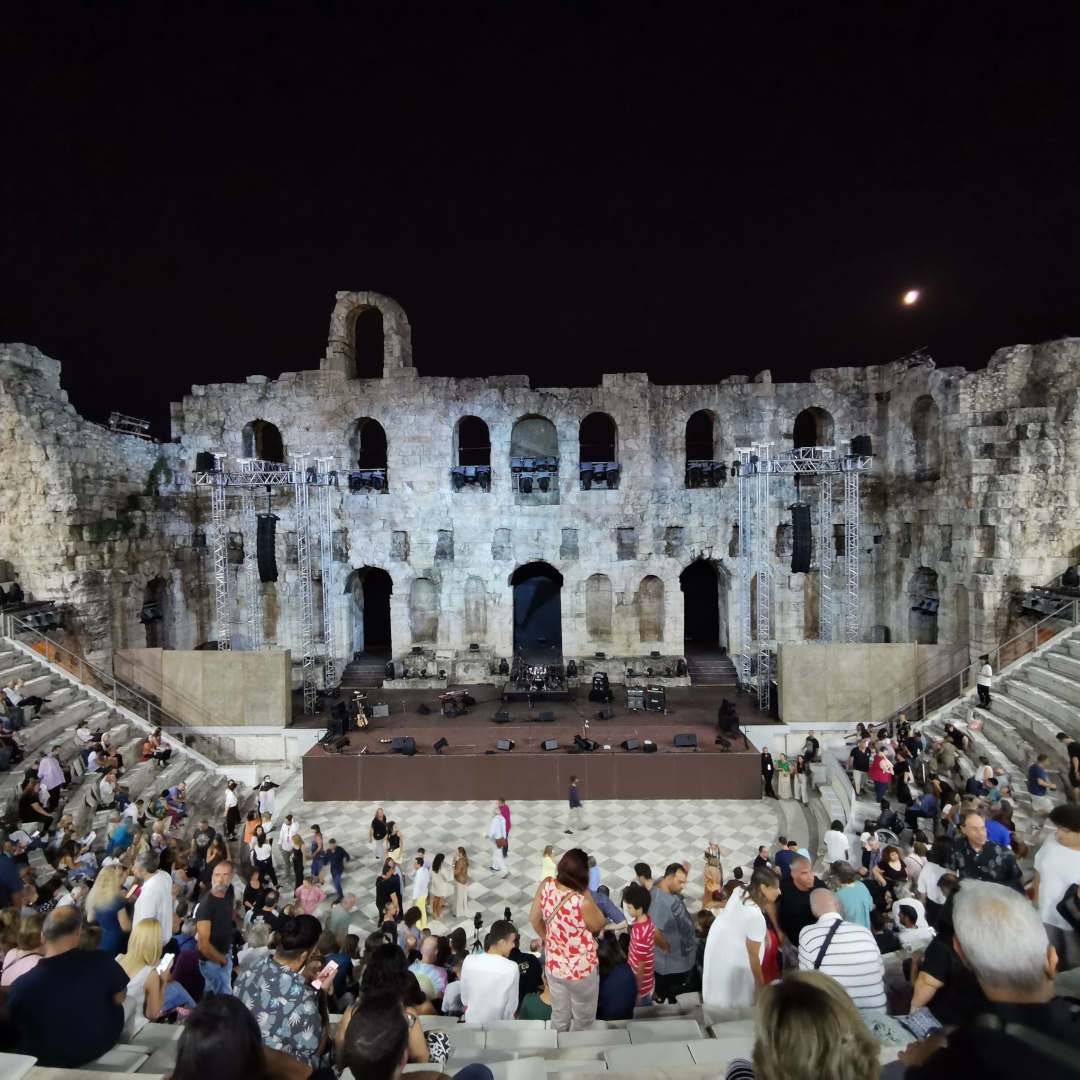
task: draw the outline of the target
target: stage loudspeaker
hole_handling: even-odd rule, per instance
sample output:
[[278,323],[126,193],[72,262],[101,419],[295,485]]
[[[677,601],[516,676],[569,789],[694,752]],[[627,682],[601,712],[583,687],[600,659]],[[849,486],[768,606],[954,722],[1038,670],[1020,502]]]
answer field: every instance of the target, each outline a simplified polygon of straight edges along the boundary
[[642,751],[645,753],[656,753],[658,748],[656,744],[651,740],[645,739],[642,744]]
[[614,710],[610,708],[603,708],[596,713],[596,720],[609,720],[614,718]]
[[496,749],[502,751],[508,751],[512,750],[514,746],[514,741],[507,739],[499,739],[496,744]]
[[873,456],[871,435],[860,435],[852,438],[851,443],[851,454],[861,456]]
[[348,736],[342,736],[335,739],[333,743],[333,750],[340,755],[344,749],[350,745],[350,741]]
[[625,750],[632,751],[641,749],[641,742],[637,739],[631,738],[622,742],[621,746]]
[[258,518],[257,531],[257,559],[260,582],[276,582],[278,578],[275,549],[275,540],[277,516],[272,514],[259,514]]
[[698,745],[697,735],[693,733],[683,733],[675,735],[674,744],[677,747],[688,748],[692,748],[696,749]]
[[417,709],[417,713],[421,715],[428,715],[433,711],[427,704],[422,702],[418,705]]
[[433,749],[436,754],[441,754],[442,750],[450,745],[447,739],[444,737],[437,740],[433,747]]
[[555,721],[555,716],[553,712],[549,711],[545,711],[540,713],[537,718],[538,722],[544,722],[546,723]]
[[809,505],[804,503],[796,503],[791,506],[793,533],[793,543],[791,563],[791,573],[808,573],[811,566],[812,536],[811,532],[810,509]]
[[391,752],[403,754],[409,756],[415,755],[416,751],[415,739],[412,737],[403,736],[399,737],[394,737],[391,744]]
[[498,724],[510,723],[510,713],[504,710],[496,711],[494,722]]
[[548,739],[543,741],[542,748],[545,751],[551,751],[556,750],[560,747],[557,739]]

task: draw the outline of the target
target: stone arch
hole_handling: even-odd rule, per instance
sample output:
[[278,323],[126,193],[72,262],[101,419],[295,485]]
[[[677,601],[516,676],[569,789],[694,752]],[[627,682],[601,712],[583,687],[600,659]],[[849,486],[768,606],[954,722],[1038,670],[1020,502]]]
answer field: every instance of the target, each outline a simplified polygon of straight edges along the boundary
[[588,640],[607,641],[613,638],[613,589],[611,579],[606,575],[599,572],[590,576],[585,582],[585,601],[586,631]]
[[818,406],[811,406],[801,411],[795,418],[792,435],[794,448],[820,446],[835,446],[834,421],[832,415],[826,410]]
[[168,580],[159,575],[148,581],[144,590],[143,603],[139,619],[144,625],[147,648],[170,648],[169,638],[171,627],[171,614],[170,591]]
[[390,655],[392,651],[391,620],[390,608],[393,585],[392,576],[383,568],[365,566],[351,571],[345,582],[344,592],[348,600],[350,647],[347,654],[350,658],[359,651],[377,655]]
[[684,647],[687,651],[718,648],[725,650],[730,648],[729,607],[730,573],[721,561],[699,558],[689,563],[680,574],[680,588],[683,594],[684,614]]
[[479,417],[469,415],[459,419],[455,425],[453,433],[453,464],[460,466],[490,466],[491,446],[490,433],[487,423]]
[[561,663],[562,647],[561,593],[564,582],[562,574],[547,562],[535,561],[519,565],[509,577],[513,598],[513,644],[515,655],[521,656],[526,663]]
[[426,576],[413,579],[410,589],[409,608],[410,627],[413,643],[435,643],[438,639],[439,610],[438,591],[434,581]]
[[922,395],[916,399],[912,406],[911,425],[914,444],[914,475],[917,480],[936,480],[940,477],[942,462],[942,427],[940,409],[935,400],[929,395]]
[[703,409],[692,414],[686,422],[685,435],[685,456],[687,461],[696,460],[716,461],[717,448],[716,443],[717,424],[715,415],[711,410]]
[[642,580],[636,596],[639,636],[640,642],[658,642],[663,639],[665,622],[665,590],[663,581],[654,575],[649,575]]
[[285,450],[280,430],[272,423],[262,419],[256,419],[244,426],[242,433],[242,458],[252,458],[275,463],[286,463]]
[[924,566],[918,568],[910,579],[908,593],[910,610],[908,623],[909,641],[921,644],[936,644],[938,640],[939,585],[937,572],[930,568]]
[[386,432],[380,422],[370,417],[365,417],[357,420],[351,425],[348,438],[349,448],[349,470],[366,470],[387,469],[388,448]]
[[464,620],[465,636],[472,642],[481,642],[486,640],[487,628],[486,595],[486,588],[482,580],[475,576],[470,576],[466,581],[464,597]]
[[356,349],[357,335],[356,322],[362,313],[373,309],[381,315],[383,344],[382,361],[382,375],[386,376],[398,371],[413,369],[411,336],[411,328],[404,309],[392,298],[373,292],[338,292],[331,317],[326,353],[320,365],[322,370],[339,372],[347,378],[358,378]]
[[512,427],[510,446],[510,457],[559,457],[559,445],[557,429],[551,420],[537,414],[529,414],[518,419]]
[[593,412],[584,417],[579,426],[579,462],[618,462],[618,429],[615,420],[608,414],[601,412]]

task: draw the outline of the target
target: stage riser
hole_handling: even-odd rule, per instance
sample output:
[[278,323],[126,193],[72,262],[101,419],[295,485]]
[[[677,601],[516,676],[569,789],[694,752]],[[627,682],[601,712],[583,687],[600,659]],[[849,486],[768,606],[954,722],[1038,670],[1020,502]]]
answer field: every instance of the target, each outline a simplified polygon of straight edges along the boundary
[[573,755],[562,752],[539,753],[499,752],[494,754],[449,756],[376,754],[331,756],[316,749],[303,758],[304,801],[350,801],[373,802],[409,800],[432,801],[506,798],[512,801],[566,799],[570,775],[577,775],[584,800],[660,798],[758,799],[761,795],[760,758],[755,752],[721,754],[688,751],[648,754],[620,752]]

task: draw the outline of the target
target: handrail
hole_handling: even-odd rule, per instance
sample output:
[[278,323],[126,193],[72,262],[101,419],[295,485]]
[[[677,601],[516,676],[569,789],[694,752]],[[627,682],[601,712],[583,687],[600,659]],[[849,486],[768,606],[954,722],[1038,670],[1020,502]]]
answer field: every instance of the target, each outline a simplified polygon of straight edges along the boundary
[[[50,650],[67,658],[61,665],[75,674],[76,670],[79,681],[91,686],[120,707],[135,711],[129,702],[121,700],[120,694],[136,699],[145,708],[146,720],[151,727],[170,727],[182,729],[187,726],[184,721],[152,701],[139,691],[84,659],[11,613],[3,616],[5,637],[17,638],[15,628],[42,642],[44,647],[44,658],[50,661]],[[182,734],[178,736],[182,745],[187,746]],[[158,719],[153,719],[156,711]],[[87,677],[88,672],[93,678]]]

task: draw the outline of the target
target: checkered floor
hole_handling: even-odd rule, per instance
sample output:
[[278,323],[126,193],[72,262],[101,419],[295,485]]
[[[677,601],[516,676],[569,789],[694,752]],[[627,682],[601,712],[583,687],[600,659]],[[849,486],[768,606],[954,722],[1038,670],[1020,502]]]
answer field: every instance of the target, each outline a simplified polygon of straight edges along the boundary
[[[465,846],[470,858],[469,918],[432,926],[443,932],[472,921],[472,914],[480,910],[487,926],[509,906],[513,918],[523,925],[540,875],[543,847],[553,844],[557,855],[570,846],[580,846],[595,858],[617,904],[619,889],[633,877],[633,863],[645,860],[658,875],[670,861],[690,861],[691,873],[685,896],[691,912],[701,905],[703,855],[710,841],[721,846],[725,876],[736,864],[749,868],[759,844],[771,844],[783,827],[774,801],[695,800],[615,801],[587,802],[585,809],[587,827],[567,836],[565,802],[510,802],[512,818],[507,876],[491,872],[491,842],[485,839],[494,804],[486,801],[422,802],[383,805],[389,819],[397,822],[409,857],[422,845],[430,856],[443,851],[450,859],[457,845]],[[304,829],[318,822],[325,837],[335,837],[352,855],[344,880],[345,888],[357,895],[364,925],[374,926],[374,886],[378,865],[366,835],[375,806],[350,802],[306,803],[290,792],[291,798],[279,799],[275,822],[286,809]]]

